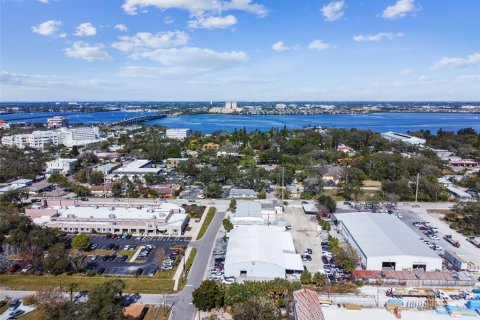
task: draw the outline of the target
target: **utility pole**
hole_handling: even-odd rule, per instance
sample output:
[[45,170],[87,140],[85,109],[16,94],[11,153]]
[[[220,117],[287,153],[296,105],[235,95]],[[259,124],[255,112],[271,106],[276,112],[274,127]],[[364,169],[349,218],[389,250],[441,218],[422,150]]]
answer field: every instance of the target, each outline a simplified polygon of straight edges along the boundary
[[282,204],[283,206],[284,198],[284,167],[282,167]]
[[418,200],[418,196],[419,182],[419,173],[417,173],[416,188],[415,201],[417,204]]

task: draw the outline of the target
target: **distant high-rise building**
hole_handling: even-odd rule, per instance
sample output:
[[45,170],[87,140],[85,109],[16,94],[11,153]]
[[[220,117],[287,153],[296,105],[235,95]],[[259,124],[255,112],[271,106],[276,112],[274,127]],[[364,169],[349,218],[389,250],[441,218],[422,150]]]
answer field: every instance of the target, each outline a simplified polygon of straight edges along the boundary
[[68,127],[69,122],[68,121],[65,117],[61,116],[54,116],[53,118],[49,118],[47,121],[47,128],[50,129],[56,129],[64,127]]
[[218,107],[211,108],[209,111],[211,113],[217,113],[226,114],[240,112],[244,109],[237,106],[237,102],[226,102],[224,108]]

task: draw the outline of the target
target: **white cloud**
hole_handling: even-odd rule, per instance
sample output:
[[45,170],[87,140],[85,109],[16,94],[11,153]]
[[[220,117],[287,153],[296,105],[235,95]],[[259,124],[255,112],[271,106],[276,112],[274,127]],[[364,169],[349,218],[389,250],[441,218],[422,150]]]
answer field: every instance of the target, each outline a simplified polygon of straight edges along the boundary
[[391,40],[403,37],[405,33],[398,32],[400,33],[387,33],[384,32],[372,35],[371,34],[365,35],[358,35],[353,37],[353,39],[357,42],[363,42],[367,41],[376,42],[383,40]]
[[397,0],[395,4],[387,7],[382,13],[382,17],[386,19],[393,19],[402,18],[409,14],[417,11],[421,9],[420,8],[416,6],[415,7],[414,0]]
[[321,11],[324,17],[325,21],[335,21],[341,18],[344,14],[343,10],[344,6],[344,1],[342,0],[338,0],[340,1],[334,1],[322,7]]
[[290,50],[293,48],[286,46],[284,42],[282,41],[278,41],[272,45],[272,49],[275,51],[280,52]]
[[459,75],[455,80],[456,82],[461,83],[476,83],[480,82],[480,74],[467,74],[463,75]]
[[175,21],[172,17],[168,16],[167,15],[164,19],[164,23],[167,24],[171,24],[175,22]]
[[49,2],[49,0],[36,0],[41,3],[48,4]]
[[191,13],[217,12],[222,12],[230,10],[240,10],[252,13],[260,16],[264,16],[268,13],[266,9],[263,5],[254,3],[250,0],[226,0],[222,1],[216,0],[194,0],[196,1],[188,0],[125,0],[122,7],[126,13],[136,15],[139,8],[145,8],[151,6],[157,7],[162,10],[173,9],[181,9],[189,11]]
[[97,32],[95,27],[89,22],[85,23],[83,23],[79,25],[76,29],[75,35],[78,36],[94,36]]
[[128,30],[127,26],[124,24],[118,24],[114,26],[115,29],[120,31],[123,32],[127,32]]
[[81,59],[91,62],[97,60],[111,60],[111,56],[104,50],[104,45],[100,43],[91,45],[82,41],[75,41],[71,47],[64,49],[65,55],[72,58]]
[[150,67],[130,65],[124,67],[119,71],[118,75],[125,77],[140,78],[147,78],[170,77],[195,76],[209,71],[205,68],[188,68],[179,66],[171,67]]
[[71,77],[54,75],[34,74],[17,73],[5,71],[0,71],[0,83],[5,85],[23,87],[29,89],[47,89],[56,90],[60,87],[99,87],[107,85],[114,85],[118,86],[119,84],[104,80],[96,79],[76,79]]
[[478,52],[465,57],[467,58],[453,57],[446,57],[442,58],[436,62],[432,68],[434,70],[436,70],[446,68],[455,68],[469,66],[476,65],[480,63],[480,52]]
[[147,51],[135,53],[132,57],[135,59],[150,59],[161,63],[166,66],[173,67],[177,66],[198,68],[199,67],[210,69],[216,69],[234,66],[235,65],[242,64],[248,61],[248,55],[242,51],[226,51],[222,52],[204,48],[192,47],[183,47],[179,48],[158,49],[151,51]]
[[415,73],[415,69],[411,68],[407,68],[400,70],[399,75],[404,75],[402,76],[411,75]]
[[319,51],[327,49],[331,47],[330,44],[326,43],[321,40],[313,40],[309,45],[308,47],[311,49],[317,50]]
[[62,23],[61,21],[52,20],[48,20],[36,26],[32,26],[32,31],[38,34],[45,36],[51,36],[55,35]]
[[188,21],[189,28],[217,29],[223,29],[234,25],[238,22],[235,16],[231,15],[223,16],[210,16],[206,17],[202,15],[198,15],[200,16],[195,16],[193,20]]
[[126,52],[140,51],[145,50],[163,48],[167,48],[171,47],[184,45],[188,42],[189,38],[188,34],[182,31],[170,31],[161,33],[161,32],[155,34],[144,32],[136,34],[132,36],[120,36],[118,41],[113,43],[112,47],[118,50]]

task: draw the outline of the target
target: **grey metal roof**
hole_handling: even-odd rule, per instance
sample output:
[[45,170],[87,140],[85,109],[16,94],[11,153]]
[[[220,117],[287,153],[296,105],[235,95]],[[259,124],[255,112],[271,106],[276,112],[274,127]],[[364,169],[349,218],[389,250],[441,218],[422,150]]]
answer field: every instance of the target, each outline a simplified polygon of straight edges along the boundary
[[262,217],[261,210],[261,203],[250,201],[244,201],[240,202],[240,200],[237,204],[237,208],[236,210],[235,217],[256,217],[260,218]]
[[419,236],[412,230],[400,219],[395,216],[376,213],[355,212],[349,213],[336,214],[336,218],[343,223],[353,237],[355,241],[367,257],[384,256],[418,256],[432,258],[439,258],[439,256],[419,240]]

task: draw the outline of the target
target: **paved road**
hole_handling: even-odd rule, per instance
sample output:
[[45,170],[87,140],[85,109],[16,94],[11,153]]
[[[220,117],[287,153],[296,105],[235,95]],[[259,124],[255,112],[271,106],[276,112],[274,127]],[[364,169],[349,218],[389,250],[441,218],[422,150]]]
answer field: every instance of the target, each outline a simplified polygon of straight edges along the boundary
[[196,310],[192,303],[192,293],[200,284],[204,280],[206,271],[208,267],[211,257],[217,234],[224,218],[226,212],[217,212],[206,233],[201,240],[189,243],[192,247],[197,248],[197,254],[190,272],[187,283],[184,289],[179,293],[172,310],[172,320],[194,320]]

